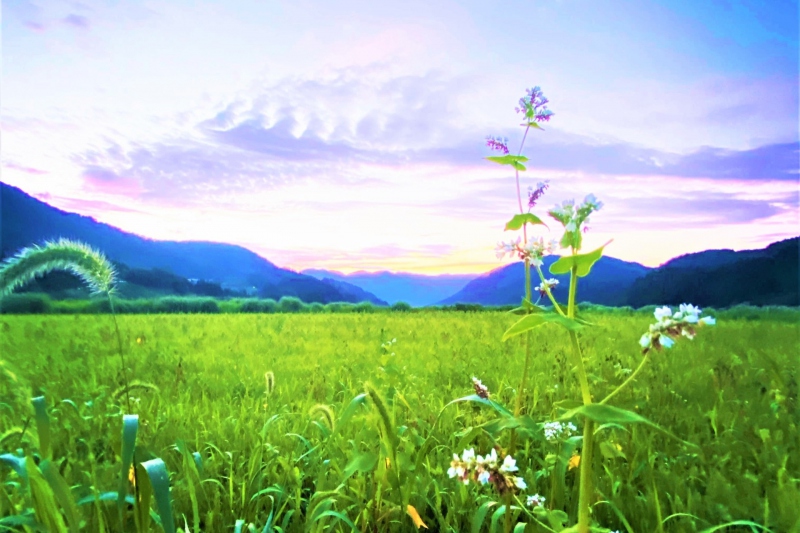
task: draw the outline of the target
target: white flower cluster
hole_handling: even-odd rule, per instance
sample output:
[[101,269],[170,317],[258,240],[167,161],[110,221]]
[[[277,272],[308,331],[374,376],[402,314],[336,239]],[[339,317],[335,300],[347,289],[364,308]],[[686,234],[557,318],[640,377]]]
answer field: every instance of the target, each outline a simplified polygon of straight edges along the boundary
[[525,490],[527,486],[523,478],[512,474],[518,471],[515,459],[510,455],[505,456],[501,464],[494,448],[487,456],[476,455],[473,448],[463,451],[461,457],[454,453],[448,473],[450,478],[458,478],[466,485],[472,479],[483,485],[491,483],[501,495],[510,490]]
[[568,438],[578,431],[577,427],[572,423],[563,424],[559,422],[548,422],[543,425],[545,437],[549,442],[555,442],[559,440]]
[[542,283],[540,285],[536,286],[534,290],[539,291],[542,296],[546,295],[548,290],[552,290],[555,286],[559,284],[558,280],[554,278],[551,278],[546,280]]
[[580,231],[581,227],[589,223],[589,215],[602,208],[604,204],[595,197],[594,194],[590,194],[585,197],[584,201],[581,205],[576,206],[574,200],[568,200],[559,205],[555,206],[547,213],[552,217],[561,222],[565,229],[565,234],[560,244],[564,248],[569,246],[580,247]]
[[513,256],[515,253],[521,259],[530,258],[531,263],[535,266],[542,266],[544,255],[554,254],[558,249],[558,240],[552,239],[546,244],[541,236],[539,237],[530,237],[524,245],[521,244],[521,238],[519,237],[515,240],[507,242],[499,242],[495,249],[497,258],[502,259],[506,255]]
[[675,344],[675,340],[670,336],[684,336],[692,340],[696,334],[696,328],[706,325],[712,325],[716,323],[714,318],[709,316],[699,318],[700,309],[690,304],[681,304],[678,311],[673,314],[671,308],[666,306],[656,309],[654,313],[657,322],[649,326],[649,331],[642,336],[639,342],[643,349],[643,353],[647,353],[652,348],[670,348]]
[[489,390],[480,380],[473,376],[472,378],[473,386],[477,395],[484,399],[488,399],[489,395]]
[[528,507],[543,507],[546,500],[547,499],[543,496],[536,494],[527,496],[526,503]]

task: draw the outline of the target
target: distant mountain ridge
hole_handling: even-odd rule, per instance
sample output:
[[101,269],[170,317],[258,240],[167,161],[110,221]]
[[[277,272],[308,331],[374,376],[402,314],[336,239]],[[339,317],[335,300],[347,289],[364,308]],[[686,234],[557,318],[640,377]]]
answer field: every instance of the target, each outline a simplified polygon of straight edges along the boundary
[[[800,263],[800,237],[795,237],[755,250],[711,250],[679,256],[655,268],[604,256],[593,266],[589,275],[578,280],[576,301],[611,306],[679,305],[683,302],[700,306],[727,307],[739,304],[800,306],[800,275],[797,270]],[[524,265],[518,261],[478,277],[457,293],[441,301],[441,305],[460,303],[473,303],[485,305],[518,305],[524,295]],[[552,292],[557,301],[566,303],[569,284],[569,275],[552,276],[548,267],[559,258],[549,256],[544,258],[543,272],[546,278],[554,277],[560,282]],[[532,270],[532,287],[540,283],[538,275]],[[534,300],[539,296],[534,292]]]
[[405,273],[379,272],[371,273],[360,271],[349,274],[343,274],[339,272],[320,269],[305,269],[302,273],[321,279],[331,279],[357,286],[392,304],[399,302],[404,302],[416,307],[431,305],[459,291],[469,282],[477,275],[455,275],[451,274],[435,275],[426,275]]
[[110,259],[133,268],[166,270],[184,278],[207,280],[235,290],[254,290],[262,297],[279,298],[283,296],[295,296],[306,302],[360,302],[363,298],[383,306],[385,302],[354,287],[338,286],[280,267],[241,246],[209,242],[196,242],[157,241],[128,233],[90,218],[55,208],[28,195],[19,189],[0,182],[0,257],[8,257],[24,247],[61,237],[79,240],[99,249]]
[[777,305],[800,306],[800,236],[773,243],[762,249],[737,251],[729,250],[710,250],[685,255],[672,259],[633,283],[628,292],[626,299],[629,305],[637,307],[655,302],[671,305],[688,302],[701,306],[725,307],[743,303],[754,305]]
[[[577,288],[577,301],[612,306],[626,305],[626,292],[635,280],[645,275],[650,269],[638,263],[629,262],[610,257],[603,257],[593,266],[589,276],[580,279]],[[458,303],[476,303],[486,305],[519,305],[524,295],[524,265],[520,260],[496,269],[473,280],[457,293],[439,302],[440,305],[450,305]],[[558,302],[567,302],[569,282],[569,274],[553,276],[549,272],[549,267],[560,257],[556,256],[546,256],[543,261],[542,271],[546,279],[554,278],[560,282],[552,292]],[[534,302],[539,295],[533,289],[541,283],[540,278],[533,268],[530,275]]]

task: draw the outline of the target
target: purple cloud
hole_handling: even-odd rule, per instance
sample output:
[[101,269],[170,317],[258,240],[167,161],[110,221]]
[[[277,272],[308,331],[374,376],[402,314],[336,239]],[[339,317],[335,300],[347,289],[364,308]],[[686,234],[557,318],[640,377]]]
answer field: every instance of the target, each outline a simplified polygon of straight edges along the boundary
[[70,14],[65,17],[62,20],[64,23],[73,27],[81,29],[88,29],[90,25],[88,18],[80,15],[74,14]]

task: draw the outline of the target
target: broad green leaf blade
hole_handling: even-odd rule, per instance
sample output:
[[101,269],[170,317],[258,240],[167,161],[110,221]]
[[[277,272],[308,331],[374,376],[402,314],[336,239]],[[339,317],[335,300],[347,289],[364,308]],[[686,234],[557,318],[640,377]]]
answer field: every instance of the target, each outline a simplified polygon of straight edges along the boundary
[[346,424],[355,413],[359,406],[363,405],[366,401],[367,393],[362,393],[354,397],[342,413],[333,430],[331,437],[332,438],[344,424]]
[[61,506],[66,517],[70,533],[77,533],[80,528],[80,519],[76,505],[69,486],[50,459],[42,460],[39,466],[43,476],[50,486],[56,499]]
[[136,491],[138,500],[134,502],[134,515],[137,527],[137,531],[149,531],[150,527],[149,518],[152,512],[150,509],[150,503],[152,495],[152,486],[146,470],[141,463],[135,466],[136,470],[136,477],[138,484]]
[[122,461],[120,475],[118,483],[118,498],[117,505],[121,522],[123,518],[124,499],[128,492],[129,474],[133,463],[134,451],[138,429],[138,415],[123,415],[122,443],[121,456]]
[[318,521],[327,516],[332,516],[345,523],[350,527],[352,531],[359,533],[358,529],[348,517],[341,513],[336,511],[330,510],[326,510],[318,515],[314,521]]
[[642,416],[634,412],[604,404],[592,403],[593,404],[584,405],[569,411],[556,420],[561,421],[567,421],[572,419],[579,415],[583,416],[601,424],[618,424],[622,425],[638,423],[646,425],[662,433],[693,447],[697,446],[678,438],[670,432],[654,423]]
[[508,154],[503,156],[491,156],[484,158],[490,161],[495,162],[502,165],[513,165],[514,163],[527,162],[528,160],[527,156],[517,155]]
[[28,480],[28,475],[26,467],[26,462],[25,458],[22,458],[9,453],[0,455],[0,462],[4,462],[10,466],[22,479],[24,484],[27,484]]
[[237,519],[235,523],[234,532],[235,533],[241,533],[245,522],[243,519]]
[[342,482],[344,482],[352,475],[356,472],[368,472],[374,469],[378,460],[378,455],[371,452],[365,452],[359,454],[352,458],[345,468]]
[[170,497],[169,482],[169,478],[165,464],[162,459],[155,459],[141,463],[148,475],[152,487],[163,528],[166,533],[175,533],[175,528]]
[[39,442],[39,452],[44,459],[52,459],[50,422],[46,409],[45,396],[39,396],[32,399],[32,403],[34,408]]
[[544,314],[532,314],[524,317],[510,327],[504,334],[502,338],[503,343],[510,338],[540,326],[545,323]]
[[523,522],[521,522],[516,524],[513,530],[513,533],[524,533],[527,523]]
[[263,529],[262,528],[262,533],[271,533],[275,530],[273,529],[274,509],[274,504],[271,510],[267,520]]
[[531,121],[531,122],[521,124],[521,126],[531,127],[537,129],[544,131],[544,129],[536,122]]
[[506,231],[513,230],[518,230],[522,228],[524,224],[528,223],[534,225],[538,224],[542,225],[547,226],[540,218],[535,215],[531,213],[525,213],[523,214],[518,214],[514,215],[510,221],[506,224],[505,229]]
[[610,244],[610,239],[606,244],[591,252],[584,254],[580,254],[564,256],[553,263],[549,268],[551,274],[555,275],[568,274],[575,265],[577,268],[577,277],[584,277],[588,275],[594,263],[602,257],[604,248]]
[[500,520],[506,512],[506,507],[507,506],[503,505],[493,512],[490,523],[490,533],[500,533]]
[[26,469],[28,473],[31,496],[33,507],[37,522],[44,526],[45,530],[51,533],[67,533],[66,525],[57,505],[54,494],[50,486],[44,478],[35,462],[31,456],[26,456]]
[[472,521],[471,529],[471,533],[480,533],[482,528],[483,523],[488,512],[491,507],[497,503],[493,501],[486,501],[480,506],[473,516]]
[[570,331],[576,331],[585,326],[575,319],[569,318],[556,313],[549,313],[545,314],[534,314],[525,316],[509,328],[503,335],[502,342],[510,338],[540,326],[545,323],[555,323]]
[[500,404],[489,399],[482,398],[476,394],[466,396],[452,401],[445,405],[439,415],[441,418],[441,415],[448,406],[458,403],[468,401],[484,404],[493,408],[502,415],[509,417],[513,416],[512,413]]

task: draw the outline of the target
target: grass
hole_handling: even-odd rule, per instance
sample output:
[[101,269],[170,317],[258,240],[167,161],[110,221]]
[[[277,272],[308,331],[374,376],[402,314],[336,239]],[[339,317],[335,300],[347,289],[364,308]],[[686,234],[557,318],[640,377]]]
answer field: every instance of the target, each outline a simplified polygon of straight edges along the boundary
[[[463,486],[446,475],[452,455],[472,446],[480,453],[508,445],[508,434],[491,408],[470,403],[446,404],[470,393],[473,374],[489,387],[494,401],[513,407],[524,355],[522,335],[501,344],[500,339],[515,317],[500,312],[466,313],[424,311],[405,314],[119,315],[134,412],[139,415],[136,460],[163,459],[171,476],[173,511],[178,526],[194,531],[232,531],[239,519],[261,530],[267,524],[276,531],[415,531],[405,507],[411,504],[431,531],[500,530],[502,503],[489,487]],[[593,521],[599,526],[622,531],[697,531],[738,520],[760,524],[778,532],[800,530],[798,363],[800,330],[787,314],[728,311],[716,313],[718,325],[668,351],[656,353],[633,385],[614,398],[615,405],[637,412],[676,436],[675,440],[643,425],[598,427]],[[0,409],[0,453],[39,447],[30,398],[44,394],[50,421],[52,455],[75,500],[116,489],[119,482],[124,384],[111,317],[99,315],[0,316],[0,387],[4,392]],[[588,311],[582,316],[599,325],[579,333],[595,401],[612,391],[641,360],[638,339],[652,321],[651,314]],[[570,341],[553,325],[535,330],[529,384],[522,401],[522,413],[538,423],[556,419],[579,394],[567,355]],[[529,490],[547,496],[547,506],[573,514],[577,503],[577,470],[568,467],[576,441],[547,442],[538,426],[519,433],[515,458]],[[30,505],[16,472],[1,464],[0,517],[22,513]],[[82,532],[116,525],[115,502],[79,505]],[[531,515],[517,513],[529,531],[562,530],[553,515],[540,526]],[[267,394],[265,372],[274,372],[274,390]],[[728,531],[750,531],[754,526],[729,526]],[[396,337],[390,351],[380,345]]]

